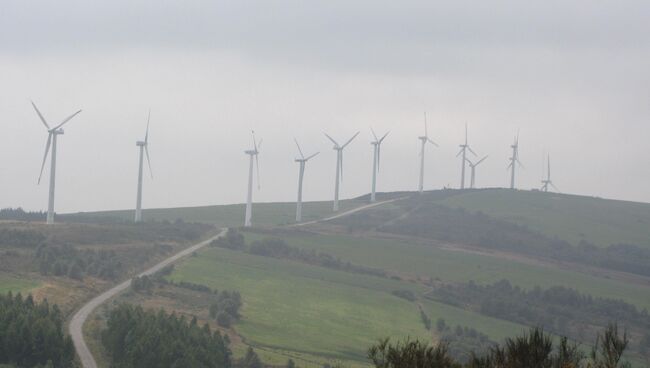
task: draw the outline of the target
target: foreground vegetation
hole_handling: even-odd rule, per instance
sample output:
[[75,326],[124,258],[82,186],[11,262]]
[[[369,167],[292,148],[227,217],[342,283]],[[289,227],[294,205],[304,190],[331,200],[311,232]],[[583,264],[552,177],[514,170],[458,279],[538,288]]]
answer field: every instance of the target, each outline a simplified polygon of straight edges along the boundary
[[571,343],[565,338],[561,338],[556,345],[553,341],[553,337],[536,328],[520,337],[509,338],[502,344],[494,345],[486,354],[471,353],[467,363],[458,362],[449,353],[448,344],[443,341],[434,346],[415,340],[391,344],[389,339],[385,339],[369,348],[368,357],[376,368],[525,368],[625,368],[631,365],[622,358],[628,343],[626,333],[620,334],[616,325],[610,325],[597,339],[589,355],[585,355],[577,345]]
[[71,338],[63,334],[63,315],[56,305],[50,306],[46,300],[41,303],[36,303],[30,295],[24,298],[19,294],[0,295],[0,364],[7,364],[13,366],[30,368],[35,367],[67,368],[73,366],[75,354]]
[[172,368],[193,367],[199,368],[230,367],[231,363],[231,355],[227,342],[218,331],[213,332],[208,325],[199,327],[195,318],[188,322],[185,318],[167,314],[162,311],[156,312],[144,310],[140,307],[123,304],[111,310],[107,324],[107,328],[102,335],[102,342],[110,354],[114,366],[126,368],[149,367],[168,367]]

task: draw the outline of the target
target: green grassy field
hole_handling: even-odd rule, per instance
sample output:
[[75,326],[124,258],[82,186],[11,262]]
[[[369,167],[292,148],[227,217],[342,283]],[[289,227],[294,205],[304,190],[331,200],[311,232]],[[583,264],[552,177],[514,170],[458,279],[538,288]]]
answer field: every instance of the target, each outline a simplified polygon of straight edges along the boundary
[[36,281],[23,278],[16,278],[16,277],[0,273],[0,294],[6,293],[10,291],[14,293],[18,292],[25,293],[39,286],[41,284]]
[[[181,264],[171,276],[174,281],[187,281],[207,285],[213,288],[240,290],[245,304],[242,313],[244,317],[236,326],[239,333],[252,345],[284,351],[291,351],[315,357],[357,361],[364,361],[366,349],[380,337],[389,336],[400,338],[408,337],[429,339],[431,334],[423,327],[416,304],[391,295],[391,291],[406,289],[418,292],[426,291],[423,286],[408,282],[331,270],[290,261],[268,258],[217,248],[210,248],[201,252],[199,257],[193,257]],[[427,301],[425,306],[438,316],[447,315],[448,310],[456,310],[449,320],[468,326],[476,324],[484,327],[498,339],[508,332],[523,329],[510,324],[511,328],[505,329],[503,322],[436,303]]]
[[523,225],[552,237],[556,237],[577,245],[582,239],[601,247],[622,243],[633,244],[644,247],[650,247],[650,204],[603,199],[588,197],[548,193],[499,189],[489,189],[474,191],[460,192],[456,195],[438,200],[438,203],[452,207],[460,207],[472,211],[480,211],[495,217]]
[[[565,269],[553,268],[478,254],[437,248],[433,246],[405,240],[376,239],[339,235],[298,234],[282,236],[292,246],[325,252],[356,264],[413,275],[419,275],[454,282],[466,282],[472,280],[482,283],[489,283],[508,278],[513,284],[526,288],[531,288],[535,286],[548,287],[558,285],[570,287],[595,296],[622,299],[641,308],[650,308],[650,288]],[[268,236],[261,234],[245,233],[247,241],[254,241]]]
[[[143,216],[144,220],[161,220],[174,221],[178,219],[182,219],[187,222],[194,222],[213,223],[230,227],[243,225],[245,209],[245,204],[228,205],[158,209],[143,209]],[[253,223],[257,226],[273,226],[291,224],[295,222],[295,203],[255,203],[253,207]],[[331,202],[306,202],[303,206],[303,221],[311,221],[326,217],[333,214]],[[76,216],[110,217],[130,221],[133,217],[133,210],[121,210],[119,211],[91,212],[65,215],[66,219],[74,220]],[[368,203],[360,200],[342,200],[340,204],[340,210],[345,211]]]

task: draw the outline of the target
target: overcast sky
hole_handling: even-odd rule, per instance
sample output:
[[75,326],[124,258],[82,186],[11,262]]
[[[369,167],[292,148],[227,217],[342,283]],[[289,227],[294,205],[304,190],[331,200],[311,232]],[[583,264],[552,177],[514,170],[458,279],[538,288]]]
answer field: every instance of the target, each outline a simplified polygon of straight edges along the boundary
[[47,203],[47,180],[36,186],[47,134],[29,102],[32,98],[52,125],[79,109],[84,111],[65,127],[65,135],[59,137],[56,210],[60,212],[131,208],[135,201],[138,150],[134,143],[144,135],[147,112],[151,108],[150,148],[154,178],[144,182],[144,207],[188,206],[244,202],[251,128],[264,140],[260,153],[261,189],[253,195],[259,201],[295,201],[298,168],[293,136],[301,142],[304,151],[322,153],[308,163],[304,188],[306,200],[332,199],[336,156],[323,131],[342,141],[360,130],[361,134],[345,152],[342,198],[369,192],[372,158],[370,125],[378,132],[392,131],[384,144],[378,188],[382,191],[416,190],[418,178],[418,136],[423,133],[423,112],[428,112],[430,136],[441,146],[427,148],[425,188],[459,187],[461,161],[455,157],[467,122],[473,151],[490,157],[476,170],[478,186],[501,187],[508,186],[507,158],[514,135],[520,130],[520,158],[526,168],[519,173],[518,188],[539,188],[544,152],[551,152],[553,180],[562,192],[650,202],[650,153],[650,1],[626,1],[286,1],[42,1],[0,1],[0,121],[3,139],[0,145],[0,206],[44,210]]

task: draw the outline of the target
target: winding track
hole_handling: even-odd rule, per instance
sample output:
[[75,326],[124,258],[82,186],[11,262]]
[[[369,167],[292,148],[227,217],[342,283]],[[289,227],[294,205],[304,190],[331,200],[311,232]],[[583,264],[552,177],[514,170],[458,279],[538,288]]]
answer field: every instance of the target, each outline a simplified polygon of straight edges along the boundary
[[[132,279],[129,279],[104,292],[92,299],[80,309],[72,318],[69,325],[69,331],[83,368],[97,368],[97,364],[84,339],[83,331],[82,327],[88,317],[95,309],[108,300],[125,290],[130,286]],[[204,247],[214,240],[225,235],[227,229],[223,229],[220,233],[204,241],[190,247],[161,262],[149,269],[139,274],[138,276],[152,275],[166,266],[175,262],[182,258],[187,256]],[[340,218],[360,211],[401,200],[407,197],[402,197],[373,203],[355,208],[323,219],[317,220],[291,225],[292,227],[308,225]]]
[[[84,339],[82,327],[89,315],[99,306],[111,298],[115,296],[129,287],[132,279],[129,279],[102,293],[91,300],[86,304],[73,316],[69,325],[69,331],[73,341],[77,353],[84,368],[97,368],[97,365]],[[138,276],[151,275],[168,265],[180,259],[189,255],[207,245],[212,241],[222,236],[227,232],[224,228],[219,234],[181,251],[138,275]]]
[[362,206],[322,219],[305,222],[290,225],[287,227],[296,227],[309,225],[321,222],[325,222],[343,217],[368,209],[386,204],[392,203],[398,201],[408,198],[408,196],[405,196],[383,201],[371,203],[367,205]]

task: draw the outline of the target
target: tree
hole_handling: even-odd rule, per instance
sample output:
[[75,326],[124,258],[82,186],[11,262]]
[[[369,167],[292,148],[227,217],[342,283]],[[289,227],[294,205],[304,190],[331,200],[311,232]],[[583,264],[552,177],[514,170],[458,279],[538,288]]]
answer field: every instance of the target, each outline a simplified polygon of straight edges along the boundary
[[244,357],[241,362],[241,366],[244,368],[261,368],[263,367],[262,363],[257,354],[253,349],[251,346],[249,346]]
[[622,356],[629,343],[629,340],[626,332],[623,332],[622,336],[619,335],[617,324],[610,324],[603,334],[599,334],[597,338],[596,343],[591,352],[591,356],[592,362],[589,367],[592,368],[617,368],[630,367],[629,362],[622,362]]
[[435,346],[428,346],[418,341],[412,341],[408,340],[391,344],[389,339],[387,338],[379,341],[376,345],[371,346],[368,352],[368,357],[372,362],[376,368],[460,368],[460,364],[453,361],[448,351],[448,345],[445,343],[439,343]]

